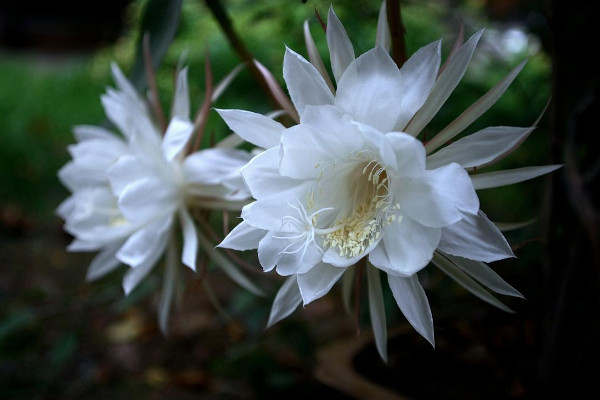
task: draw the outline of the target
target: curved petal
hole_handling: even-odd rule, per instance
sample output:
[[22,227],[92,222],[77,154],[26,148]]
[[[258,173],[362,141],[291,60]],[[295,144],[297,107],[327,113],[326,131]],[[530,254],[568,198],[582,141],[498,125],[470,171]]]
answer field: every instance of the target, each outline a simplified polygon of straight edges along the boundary
[[283,66],[283,75],[289,91],[291,99],[299,114],[302,121],[302,115],[306,106],[311,105],[316,106],[328,104],[333,104],[334,99],[333,95],[326,82],[316,68],[301,56],[290,49],[286,47]]
[[158,219],[139,230],[129,237],[117,252],[116,255],[120,261],[134,268],[144,264],[148,259],[152,257],[156,248],[166,243],[168,233],[171,227],[173,220],[172,215],[165,218]]
[[405,82],[411,82],[405,86],[402,101],[402,109],[398,116],[394,129],[398,131],[403,131],[406,126],[416,113],[423,105],[428,97],[436,81],[437,76],[440,64],[441,48],[441,41],[437,41],[421,48],[410,57],[402,66],[400,71]]
[[422,175],[425,169],[425,149],[421,142],[413,137],[407,134],[399,132],[392,132],[385,135],[385,139],[393,150],[395,154],[396,162],[396,168],[399,175],[409,177]]
[[121,246],[123,242],[117,242],[105,247],[95,256],[87,270],[86,277],[86,281],[92,281],[102,277],[113,271],[115,269],[122,263],[117,259],[116,254],[118,250]]
[[453,224],[459,221],[464,217],[464,213],[475,214],[479,208],[479,201],[468,174],[460,165],[453,163],[431,171],[426,170],[424,175],[419,179],[400,178],[396,195],[396,199],[399,203],[402,211],[421,224],[431,227],[441,227]]
[[426,266],[429,262],[440,240],[441,232],[440,228],[430,228],[419,224],[406,217],[399,222],[395,221],[388,225],[384,228],[382,245],[379,246],[370,253],[369,260],[372,264],[381,269],[389,274],[399,276],[411,276]]
[[402,111],[402,101],[404,89],[404,81],[402,75],[396,65],[387,52],[380,47],[376,47],[360,56],[350,64],[340,79],[335,99],[335,105],[347,112],[357,121],[370,125],[385,133],[393,131],[397,117]]
[[170,122],[161,143],[161,147],[164,158],[168,161],[172,161],[184,149],[192,134],[194,126],[190,120],[180,117],[175,117]]
[[481,210],[477,215],[465,215],[463,219],[453,225],[442,228],[442,236],[439,245],[439,250],[449,254],[473,260],[489,262],[512,257],[515,257],[508,243],[498,228],[487,217]]
[[144,178],[127,186],[122,192],[118,201],[118,206],[121,211],[127,220],[134,222],[145,221],[155,216],[170,214],[174,211],[178,204],[177,194],[172,188],[166,187],[164,182],[160,179],[156,178]]
[[190,155],[184,160],[182,168],[185,182],[195,184],[214,185],[221,184],[225,180],[240,174],[240,169],[252,159],[251,154],[245,151],[231,148],[211,148],[196,152]]
[[198,251],[198,240],[196,228],[193,220],[188,211],[184,208],[182,208],[179,213],[180,222],[183,234],[183,243],[182,260],[183,264],[196,271],[196,262]]
[[242,110],[231,110],[217,109],[217,111],[232,131],[236,133],[245,140],[259,147],[267,149],[278,145],[282,133],[286,128],[278,122],[261,114]]
[[256,228],[248,224],[244,221],[242,221],[229,233],[217,247],[227,248],[240,251],[244,251],[258,248],[260,240],[262,240],[267,232],[267,231]]
[[501,126],[499,127],[489,127],[458,140],[443,148],[427,157],[427,169],[433,169],[452,162],[456,162],[465,168],[477,167],[481,167],[492,163],[518,146],[533,131],[533,127],[528,128],[508,127]]
[[280,147],[274,147],[263,152],[251,159],[248,164],[241,169],[240,172],[248,188],[255,199],[259,199],[265,197],[290,189],[298,185],[298,181],[279,174],[280,152]]
[[148,171],[136,156],[128,155],[119,158],[106,172],[106,177],[110,185],[113,194],[118,197],[128,185],[145,177],[148,175]]
[[288,277],[281,287],[275,297],[272,307],[267,325],[268,328],[293,313],[297,307],[301,304],[302,298],[297,284],[296,275]]
[[297,275],[298,286],[305,306],[328,293],[333,286],[347,269],[334,267],[325,263],[319,263],[305,273]]
[[337,83],[346,69],[355,58],[354,50],[351,42],[341,22],[335,13],[331,5],[328,14],[326,37],[330,55],[330,59],[332,70]]
[[397,304],[405,317],[415,330],[435,347],[433,319],[426,294],[421,285],[417,276],[403,277],[388,275],[388,282]]
[[369,306],[372,329],[374,334],[375,342],[378,352],[383,361],[387,363],[387,330],[385,310],[383,298],[383,294],[381,285],[380,272],[378,269],[368,266],[367,268],[368,286]]
[[152,249],[152,251],[144,262],[135,268],[131,268],[125,273],[122,284],[125,294],[129,295],[134,288],[149,274],[156,263],[164,252],[167,244],[167,240],[164,240]]
[[471,176],[471,178],[473,185],[476,190],[498,187],[512,184],[535,178],[553,171],[563,166],[561,165],[549,165],[545,166],[533,166],[507,170],[497,171],[486,173],[475,174]]
[[188,81],[187,77],[188,73],[188,68],[184,67],[177,75],[177,80],[175,90],[174,98],[171,110],[171,118],[179,118],[187,120],[190,118],[190,107],[189,96]]

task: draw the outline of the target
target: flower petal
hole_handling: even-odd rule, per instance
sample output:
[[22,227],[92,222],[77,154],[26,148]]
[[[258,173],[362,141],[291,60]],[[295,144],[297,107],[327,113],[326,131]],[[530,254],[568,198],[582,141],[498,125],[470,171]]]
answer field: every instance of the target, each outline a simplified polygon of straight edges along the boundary
[[374,335],[376,347],[380,356],[384,362],[387,362],[387,331],[385,311],[383,299],[383,295],[379,270],[370,266],[367,266],[368,287],[369,305],[371,323]]
[[421,224],[431,227],[442,227],[456,223],[464,217],[464,213],[475,214],[479,208],[479,201],[468,174],[460,165],[454,163],[432,170],[426,170],[424,175],[419,179],[400,178],[396,195],[396,199],[399,203],[402,211]]
[[278,145],[282,132],[286,129],[283,125],[276,121],[261,114],[242,110],[231,110],[218,109],[216,110],[232,131],[236,133],[245,140],[259,147],[267,149]]
[[188,119],[177,116],[171,119],[161,143],[161,147],[164,158],[169,162],[182,152],[189,140],[193,131],[193,123]]
[[121,157],[110,167],[106,171],[106,177],[110,185],[113,194],[118,197],[128,185],[141,179],[144,179],[148,174],[147,168],[140,161],[138,157],[131,155],[126,155]]
[[391,132],[385,135],[385,140],[389,143],[388,146],[392,148],[395,154],[396,162],[395,166],[399,174],[410,177],[422,175],[425,168],[425,149],[421,142],[413,137],[407,134],[399,132]]
[[548,165],[546,166],[535,166],[519,168],[515,169],[476,174],[471,176],[471,178],[473,185],[476,190],[498,187],[512,184],[535,178],[553,171],[561,167],[563,165]]
[[87,270],[86,279],[89,282],[100,278],[111,272],[118,267],[122,263],[116,258],[116,253],[121,246],[123,242],[117,242],[105,247],[95,256]]
[[515,257],[507,241],[499,230],[487,217],[481,210],[477,215],[465,215],[463,219],[452,225],[442,228],[442,236],[439,245],[439,250],[449,254],[479,261],[490,262],[511,257]]
[[279,321],[290,315],[301,304],[302,298],[297,283],[296,276],[292,275],[284,282],[274,299],[267,326],[269,328]]
[[522,294],[503,279],[492,269],[485,263],[464,258],[446,255],[455,265],[475,279],[483,285],[495,292],[500,294],[517,297],[524,298]]
[[328,293],[333,286],[347,269],[334,267],[325,263],[319,263],[305,273],[297,275],[298,286],[305,306]]
[[399,69],[386,51],[380,47],[376,47],[360,56],[349,65],[339,81],[334,104],[347,112],[357,121],[370,125],[385,133],[392,131],[395,125],[397,117],[402,111],[402,101],[404,90],[404,81]]
[[416,331],[431,343],[435,347],[433,319],[426,294],[422,287],[416,274],[409,277],[401,277],[388,274],[388,282],[396,302],[403,314]]
[[316,68],[303,57],[292,50],[286,47],[283,66],[283,74],[291,99],[301,118],[305,108],[308,105],[318,106],[328,104],[333,104],[333,95],[323,78]]
[[165,183],[160,178],[143,178],[127,186],[122,192],[119,198],[118,203],[119,208],[127,220],[134,222],[145,221],[152,217],[170,214],[174,211],[178,204],[177,194],[173,188],[165,187]]
[[433,169],[443,165],[455,162],[466,168],[486,166],[494,162],[512,150],[527,138],[534,128],[507,127],[501,126],[499,127],[489,127],[458,140],[443,148],[427,157],[427,169]]
[[433,253],[438,244],[441,233],[440,228],[431,228],[421,225],[405,216],[400,222],[395,221],[384,227],[382,244],[373,250],[369,256],[369,261],[377,267],[390,274],[398,276],[410,276],[417,272],[426,266],[431,259]]
[[242,167],[251,160],[251,154],[245,151],[231,148],[211,148],[195,152],[187,157],[183,163],[183,173],[185,182],[189,184],[198,184],[213,185],[220,184],[234,176],[240,176],[239,172]]
[[158,307],[158,315],[159,327],[164,336],[168,331],[168,323],[170,311],[172,303],[178,282],[179,268],[177,260],[177,248],[172,234],[167,247],[165,273],[163,280],[163,286]]
[[297,180],[284,176],[279,173],[280,151],[280,147],[274,147],[263,152],[251,159],[248,164],[241,169],[240,172],[253,197],[258,199],[279,193],[279,192],[290,189],[298,184]]
[[146,262],[154,253],[154,249],[158,247],[167,240],[168,233],[172,225],[173,219],[172,215],[167,217],[158,219],[142,228],[137,231],[127,239],[123,245],[116,254],[117,258],[122,262],[134,268]]
[[326,33],[326,37],[330,54],[330,59],[332,70],[337,83],[346,69],[355,58],[354,50],[351,42],[341,22],[335,13],[331,5],[328,14],[327,26]]
[[435,253],[432,262],[445,273],[470,292],[482,300],[504,311],[514,313],[511,309],[505,305],[496,298],[447,258],[439,253]]
[[218,246],[219,247],[227,248],[240,251],[244,251],[258,248],[260,240],[265,237],[266,231],[254,227],[243,221],[242,221],[228,234]]
[[125,273],[122,284],[125,294],[129,295],[145,277],[149,274],[156,263],[164,252],[167,244],[167,240],[163,240],[156,246],[152,248],[152,251],[144,262],[135,268],[131,268]]
[[476,46],[484,30],[480,30],[469,38],[467,42],[458,49],[450,61],[445,65],[445,69],[438,78],[425,103],[419,110],[407,126],[404,131],[413,136],[417,136],[421,131],[433,118],[444,104],[464,75],[472,56]]
[[193,220],[188,211],[184,208],[179,210],[179,215],[183,236],[183,243],[182,260],[183,264],[196,271],[196,263],[198,251],[198,240],[196,227]]
[[387,51],[389,51],[391,47],[391,37],[388,24],[387,17],[387,11],[386,2],[382,1],[380,8],[378,19],[376,35],[376,46],[380,46]]
[[440,64],[441,41],[436,41],[420,49],[409,58],[403,65],[400,71],[405,82],[411,83],[404,85],[404,91],[402,101],[402,108],[399,114],[395,125],[394,130],[399,131],[403,131],[406,126],[416,113],[423,105],[428,97],[436,81],[438,71]]
[[187,76],[188,70],[187,66],[177,73],[177,79],[175,91],[174,98],[171,110],[171,119],[179,118],[187,121],[190,117],[190,107],[189,96],[188,81]]

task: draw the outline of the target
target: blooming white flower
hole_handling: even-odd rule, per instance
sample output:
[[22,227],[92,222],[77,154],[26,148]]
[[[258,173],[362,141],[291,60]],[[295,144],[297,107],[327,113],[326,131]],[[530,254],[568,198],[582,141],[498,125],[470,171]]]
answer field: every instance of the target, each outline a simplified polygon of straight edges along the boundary
[[258,257],[265,271],[275,269],[278,274],[290,277],[276,296],[269,323],[273,324],[291,313],[302,301],[305,305],[327,293],[339,278],[361,260],[368,258],[367,273],[372,325],[380,355],[386,359],[386,330],[379,270],[387,273],[388,282],[398,306],[416,330],[433,344],[434,337],[432,316],[427,299],[416,273],[432,262],[476,295],[501,308],[509,310],[480,285],[499,293],[515,296],[522,295],[494,273],[485,263],[514,256],[504,236],[480,209],[476,190],[523,181],[554,170],[557,166],[532,167],[515,170],[470,175],[469,171],[491,164],[516,148],[534,128],[491,127],[472,134],[436,152],[438,148],[463,131],[500,97],[524,65],[520,65],[426,144],[415,138],[436,114],[463,76],[482,32],[478,32],[449,56],[442,70],[440,66],[440,41],[419,49],[400,69],[389,55],[384,3],[378,27],[378,46],[356,58],[350,41],[333,9],[329,11],[326,34],[329,47],[335,88],[323,68],[309,34],[307,42],[312,63],[288,48],[285,54],[283,72],[290,96],[299,116],[300,124],[288,128],[259,114],[238,110],[218,110],[229,127],[247,141],[266,149],[241,170],[255,201],[242,209],[242,221],[220,245],[237,250],[258,249]]
[[[237,170],[252,158],[247,152],[230,148],[207,149],[188,154],[189,142],[195,127],[190,118],[187,77],[187,69],[181,70],[178,75],[170,121],[164,135],[153,119],[148,107],[116,65],[112,66],[117,89],[109,88],[101,100],[107,116],[124,136],[119,136],[104,128],[92,126],[78,126],[73,130],[78,143],[69,147],[72,158],[59,172],[59,178],[72,193],[59,207],[57,212],[65,221],[64,229],[76,238],[68,248],[73,251],[100,251],[88,267],[87,280],[94,280],[110,272],[122,263],[130,267],[123,279],[123,289],[127,295],[147,276],[166,251],[167,266],[159,317],[162,330],[166,330],[168,313],[177,281],[177,259],[195,271],[199,243],[209,251],[214,251],[207,238],[197,229],[191,212],[196,209],[239,209],[250,196]],[[226,266],[226,270],[254,292],[258,290]],[[180,257],[177,238],[178,230],[182,232],[183,244]]]

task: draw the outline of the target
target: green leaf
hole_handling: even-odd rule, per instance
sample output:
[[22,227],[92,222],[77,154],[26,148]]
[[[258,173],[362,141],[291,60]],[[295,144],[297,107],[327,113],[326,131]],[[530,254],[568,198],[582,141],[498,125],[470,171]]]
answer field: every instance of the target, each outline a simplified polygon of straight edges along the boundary
[[136,48],[136,53],[134,63],[130,75],[130,80],[139,93],[147,86],[147,80],[144,59],[144,34],[148,33],[150,41],[150,50],[153,67],[156,69],[164,58],[171,43],[175,36],[179,23],[181,11],[182,0],[148,0],[141,22],[139,39]]

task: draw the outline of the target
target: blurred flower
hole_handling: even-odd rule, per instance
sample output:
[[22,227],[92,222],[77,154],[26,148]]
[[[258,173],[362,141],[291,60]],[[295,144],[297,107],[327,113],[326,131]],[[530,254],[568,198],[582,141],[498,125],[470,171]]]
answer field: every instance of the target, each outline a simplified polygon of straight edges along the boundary
[[327,293],[346,271],[351,280],[355,264],[367,272],[371,319],[379,353],[386,360],[386,324],[379,270],[387,272],[388,282],[399,308],[417,331],[433,344],[434,340],[433,321],[427,298],[416,273],[431,262],[477,296],[505,310],[509,310],[482,286],[501,294],[522,296],[484,263],[514,256],[504,236],[480,209],[476,190],[520,182],[552,171],[559,166],[528,167],[516,170],[469,174],[504,157],[524,141],[533,128],[490,127],[465,137],[442,149],[438,149],[459,134],[496,102],[525,64],[520,64],[493,88],[425,144],[415,139],[443,105],[463,76],[483,31],[478,32],[462,45],[462,37],[440,69],[440,41],[422,47],[399,69],[389,55],[389,34],[384,3],[381,9],[375,48],[356,58],[351,42],[332,8],[329,12],[326,33],[335,85],[328,76],[305,24],[305,35],[311,62],[287,48],[282,72],[299,118],[299,124],[290,128],[259,114],[240,110],[217,110],[229,127],[243,138],[265,150],[242,169],[242,175],[256,201],[242,208],[243,220],[219,246],[239,250],[258,249],[258,257],[265,271],[275,270],[288,278],[276,296],[268,325],[288,316],[301,303],[307,304]]
[[[72,193],[59,207],[57,212],[65,221],[64,229],[76,238],[69,246],[70,251],[99,251],[88,269],[87,280],[93,280],[102,277],[123,263],[130,267],[123,279],[123,289],[127,295],[147,276],[165,252],[166,272],[159,315],[161,330],[166,331],[168,314],[177,282],[178,257],[185,266],[195,271],[199,244],[213,252],[209,241],[197,227],[192,214],[201,209],[239,210],[250,196],[237,170],[252,158],[248,152],[230,148],[215,148],[202,150],[189,154],[189,143],[195,129],[190,117],[187,76],[187,68],[178,72],[170,121],[163,135],[153,118],[148,107],[116,65],[112,67],[117,89],[109,88],[101,100],[107,116],[124,136],[119,136],[104,128],[93,126],[78,126],[73,130],[78,143],[68,148],[72,158],[59,172],[59,178]],[[182,234],[183,242],[181,251],[178,244],[179,230]],[[255,292],[259,290],[244,281],[245,285]],[[230,272],[230,265],[225,265],[226,271]]]

